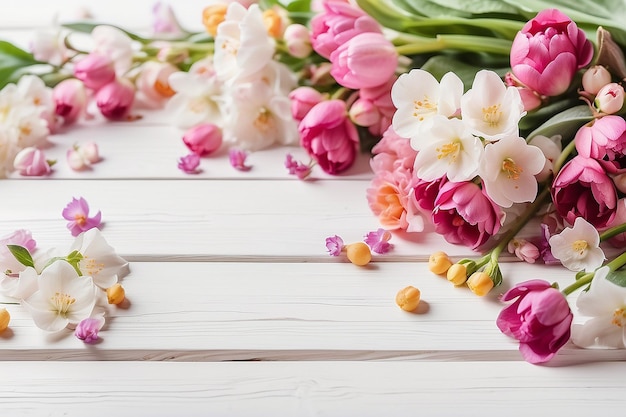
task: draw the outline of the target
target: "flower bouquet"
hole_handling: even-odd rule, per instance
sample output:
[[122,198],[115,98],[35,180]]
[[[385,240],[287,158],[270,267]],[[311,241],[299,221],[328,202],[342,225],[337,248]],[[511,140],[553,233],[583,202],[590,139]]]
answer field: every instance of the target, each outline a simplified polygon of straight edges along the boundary
[[[0,95],[0,174],[51,175],[51,164],[42,153],[47,135],[96,118],[127,122],[139,119],[143,109],[163,109],[190,152],[178,160],[179,169],[190,174],[199,172],[203,158],[226,146],[234,169],[249,170],[246,154],[276,145],[301,146],[311,158],[300,162],[287,152],[284,168],[304,181],[318,168],[331,175],[340,175],[350,168],[359,152],[370,152],[373,177],[365,197],[383,229],[375,232],[370,245],[389,250],[390,231],[421,233],[432,230],[450,242],[477,250],[477,258],[452,261],[445,253],[435,252],[429,261],[432,272],[445,275],[455,285],[466,285],[476,294],[485,295],[504,280],[497,261],[505,250],[525,262],[561,263],[575,273],[573,283],[562,290],[541,279],[518,284],[501,297],[511,302],[496,319],[500,331],[519,340],[523,358],[534,363],[549,361],[570,338],[577,346],[625,347],[626,274],[620,269],[626,262],[626,255],[619,250],[626,240],[626,130],[623,81],[626,77],[624,3],[610,0],[590,2],[523,0],[484,0],[465,5],[445,0],[265,0],[257,1],[212,1],[199,17],[206,31],[195,34],[181,27],[169,6],[155,4],[152,33],[142,34],[89,21],[61,25],[53,36],[36,36],[28,53],[7,42],[0,43],[0,72],[6,75]],[[67,164],[78,171],[100,160],[96,144],[86,142],[67,151]],[[582,324],[573,324],[573,315],[566,297],[578,290],[579,315],[593,317]],[[337,236],[326,242],[332,255],[342,254],[343,244]],[[367,245],[359,245],[358,265],[369,262]]]

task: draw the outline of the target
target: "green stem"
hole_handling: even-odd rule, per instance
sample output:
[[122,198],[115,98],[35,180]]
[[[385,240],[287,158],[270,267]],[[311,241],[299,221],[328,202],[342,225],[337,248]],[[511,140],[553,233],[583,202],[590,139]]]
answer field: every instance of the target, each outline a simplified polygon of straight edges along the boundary
[[558,173],[561,168],[562,167],[569,156],[575,149],[575,142],[573,139],[563,150],[556,161],[555,162],[553,172]]
[[604,241],[613,237],[621,233],[626,232],[626,223],[624,223],[617,226],[612,227],[606,230],[600,234],[600,241]]
[[[565,288],[561,292],[566,296],[570,294],[580,288],[590,283],[593,279],[595,275],[595,271],[587,273]],[[610,271],[614,271],[618,269],[626,264],[626,251],[605,265],[608,266]]]
[[396,51],[401,55],[411,55],[436,52],[444,50],[458,50],[472,52],[480,52],[504,55],[510,55],[511,41],[503,39],[489,38],[481,36],[463,35],[447,35],[449,34],[438,35],[433,38],[414,35],[403,33],[392,39],[396,45]]

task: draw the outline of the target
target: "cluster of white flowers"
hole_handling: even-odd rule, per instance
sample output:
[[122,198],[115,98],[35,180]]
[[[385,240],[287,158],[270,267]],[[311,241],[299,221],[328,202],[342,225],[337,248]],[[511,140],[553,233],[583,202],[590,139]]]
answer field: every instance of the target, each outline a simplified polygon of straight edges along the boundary
[[[0,278],[0,293],[19,301],[32,316],[34,322],[39,328],[51,332],[57,332],[69,327],[74,328],[82,321],[88,319],[96,320],[98,324],[96,331],[103,326],[105,314],[113,296],[107,289],[115,288],[119,278],[128,273],[128,262],[115,253],[114,249],[106,242],[99,229],[93,228],[78,235],[68,250],[53,249],[41,252],[37,250],[32,258],[28,249],[20,246],[20,255],[16,256],[7,249],[0,252],[0,269],[3,273]],[[18,257],[21,262],[15,262]]]
[[247,9],[238,3],[234,2],[229,5],[224,21],[218,27],[215,39],[215,52],[213,56],[197,62],[188,71],[172,74],[169,79],[170,86],[176,93],[168,103],[167,108],[173,115],[173,123],[178,127],[185,129],[204,123],[212,123],[223,129],[224,141],[251,151],[268,147],[277,142],[284,145],[297,143],[298,137],[297,125],[291,116],[291,104],[287,94],[296,86],[296,77],[285,65],[274,60],[275,40],[268,34],[259,5],[252,5]]
[[40,78],[33,75],[26,75],[21,77],[17,84],[9,84],[0,91],[0,178],[4,178],[13,169],[13,165],[16,155],[25,148],[41,146],[46,140],[49,134],[49,127],[54,119],[54,106],[52,98],[52,90],[46,86]]
[[538,146],[530,145],[519,135],[519,121],[526,113],[518,90],[513,87],[507,87],[495,72],[486,70],[479,71],[476,75],[471,89],[464,93],[462,81],[455,73],[448,73],[438,82],[430,72],[419,69],[415,69],[400,76],[392,89],[392,99],[397,109],[393,119],[393,128],[399,135],[410,139],[412,147],[419,152],[415,160],[416,176],[425,181],[434,181],[444,176],[452,182],[472,181],[476,176],[480,176],[487,194],[495,203],[504,208],[508,208],[517,203],[531,202],[536,198],[538,188],[536,176],[545,168],[547,158]]

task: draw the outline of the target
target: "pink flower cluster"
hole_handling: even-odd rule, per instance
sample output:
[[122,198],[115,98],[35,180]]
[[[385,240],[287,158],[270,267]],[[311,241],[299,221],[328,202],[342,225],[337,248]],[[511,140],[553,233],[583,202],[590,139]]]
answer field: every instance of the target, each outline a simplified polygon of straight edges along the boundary
[[299,87],[289,95],[292,103],[292,116],[298,121],[301,144],[326,173],[338,174],[346,170],[352,165],[359,150],[359,136],[356,126],[365,127],[373,136],[380,136],[390,125],[394,110],[390,95],[397,67],[398,56],[393,45],[384,37],[380,24],[353,4],[343,0],[326,0],[321,5],[321,10],[311,20],[310,40],[313,50],[330,62],[311,69],[311,83],[315,84],[325,77],[319,74],[332,77],[333,81],[347,89],[342,98],[329,99],[311,87]]

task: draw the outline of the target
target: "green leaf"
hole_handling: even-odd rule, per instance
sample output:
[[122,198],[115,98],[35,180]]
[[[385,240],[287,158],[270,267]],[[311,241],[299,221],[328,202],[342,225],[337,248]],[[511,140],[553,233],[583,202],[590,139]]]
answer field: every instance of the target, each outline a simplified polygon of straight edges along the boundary
[[618,271],[613,271],[609,272],[606,278],[606,279],[615,284],[621,287],[626,287],[626,270],[616,270]]
[[34,267],[34,262],[32,257],[29,251],[24,247],[17,245],[7,245],[7,247],[16,259],[19,262],[23,265],[27,267]]
[[586,105],[580,105],[568,109],[557,114],[548,120],[528,135],[528,139],[529,139],[537,135],[543,135],[549,137],[556,135],[561,135],[564,140],[569,141],[569,139],[573,138],[577,130],[586,123],[592,120],[593,116],[588,106]]
[[32,54],[25,51],[6,41],[0,41],[0,89],[12,82],[16,82],[23,73],[27,67],[38,64],[43,64],[43,63],[35,59]]
[[140,36],[134,33],[114,25],[100,23],[80,22],[75,23],[69,23],[61,25],[66,28],[76,32],[87,33],[91,33],[93,29],[97,26],[105,25],[117,28],[118,29],[128,35],[131,39],[145,44],[150,42],[150,40],[146,38]]

